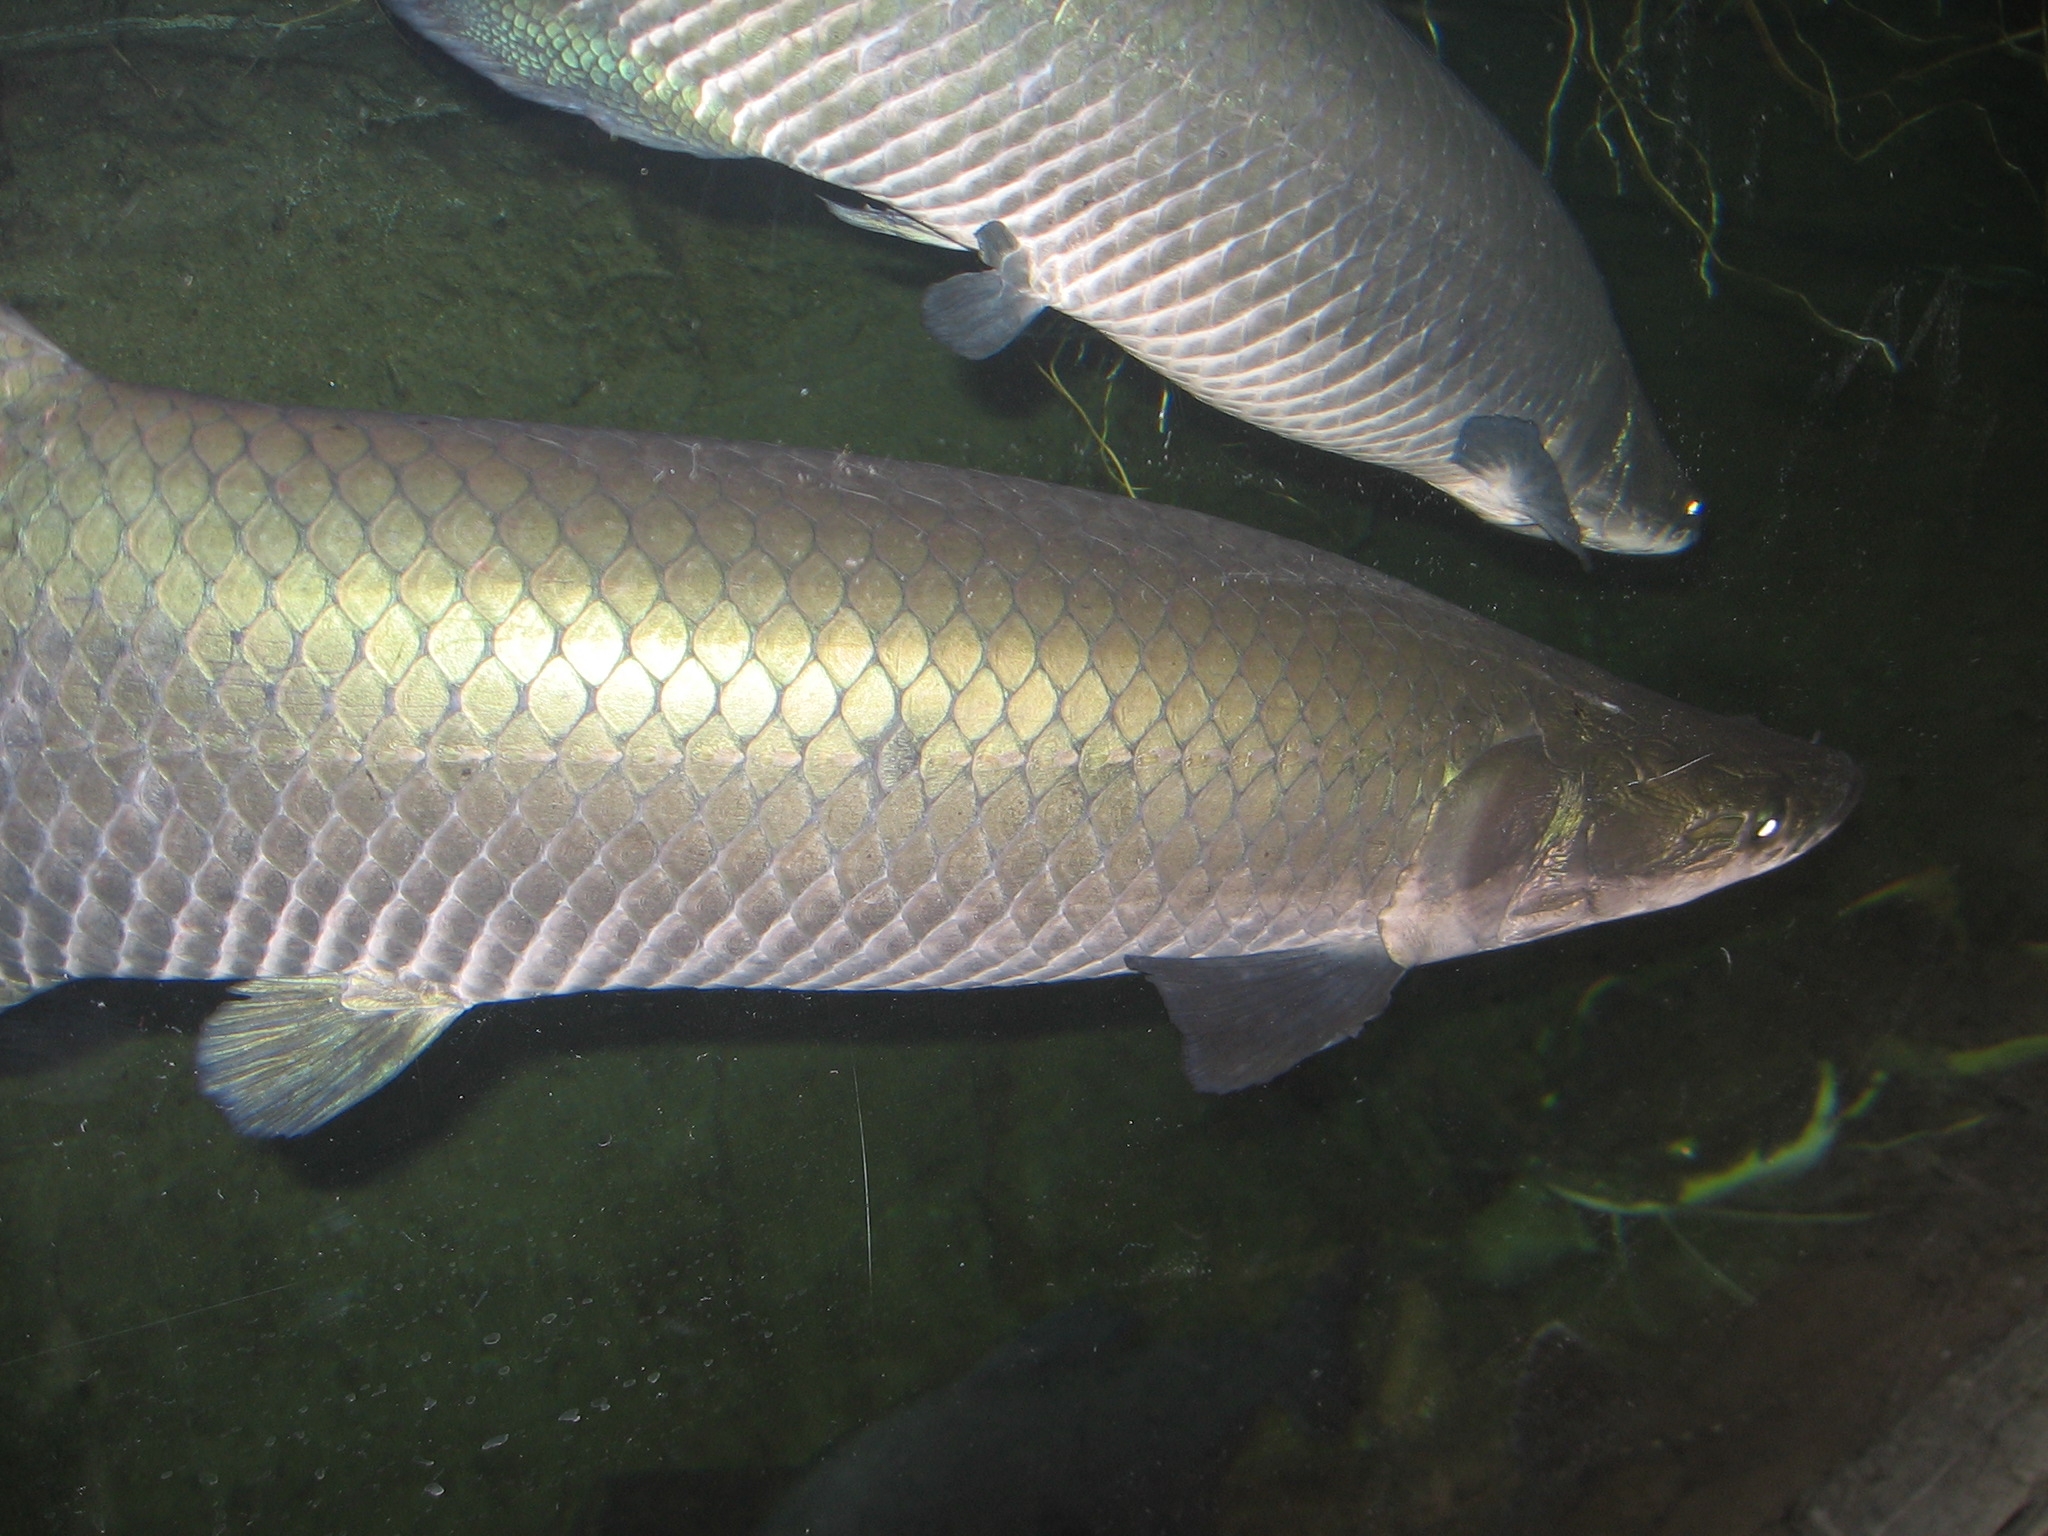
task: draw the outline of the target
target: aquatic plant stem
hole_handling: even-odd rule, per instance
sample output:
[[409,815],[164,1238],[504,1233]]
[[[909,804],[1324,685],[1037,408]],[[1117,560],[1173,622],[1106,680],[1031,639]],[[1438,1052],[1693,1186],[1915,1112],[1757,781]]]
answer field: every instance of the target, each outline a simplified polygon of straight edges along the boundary
[[1108,375],[1104,386],[1101,422],[1099,426],[1059,377],[1057,366],[1062,344],[1047,364],[1034,364],[1059,396],[1078,416],[1096,447],[1100,458],[1117,486],[1128,498],[1136,499],[1138,494],[1119,456],[1107,440],[1110,401],[1115,381],[1125,359],[1121,356]]
[[1565,15],[1569,28],[1569,36],[1563,65],[1546,111],[1544,149],[1541,165],[1542,172],[1547,179],[1552,176],[1555,159],[1558,117],[1575,71],[1581,40],[1581,36],[1576,9],[1568,3],[1565,7]]
[[[1619,50],[1611,62],[1602,58],[1590,0],[1565,0],[1568,12],[1576,6],[1582,11],[1573,32],[1582,38],[1583,61],[1598,83],[1602,100],[1591,125],[1620,175],[1620,154],[1605,125],[1609,116],[1617,120],[1633,166],[1658,198],[1690,232],[1698,245],[1697,273],[1708,296],[1717,293],[1716,272],[1740,278],[1796,303],[1816,326],[1828,334],[1878,352],[1894,374],[1901,365],[1895,348],[1881,338],[1847,327],[1827,316],[1806,293],[1729,261],[1720,246],[1723,204],[1711,163],[1682,125],[1649,105],[1639,89],[1628,86],[1625,78],[1640,53],[1644,0],[1637,0]],[[1653,166],[1638,112],[1666,132],[1696,165],[1707,207],[1698,213]],[[1790,76],[1808,95],[1819,94],[1794,74]],[[1753,0],[1744,0],[1745,7],[1761,20]]]
[[1679,1229],[1668,1215],[1662,1218],[1663,1225],[1687,1257],[1697,1264],[1712,1282],[1741,1305],[1747,1307],[1754,1305],[1757,1298],[1710,1261]]

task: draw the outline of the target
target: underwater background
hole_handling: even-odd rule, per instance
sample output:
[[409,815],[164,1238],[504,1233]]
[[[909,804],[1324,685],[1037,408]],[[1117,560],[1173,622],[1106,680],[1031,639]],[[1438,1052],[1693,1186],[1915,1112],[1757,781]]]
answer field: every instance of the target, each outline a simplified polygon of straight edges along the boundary
[[1363,1276],[1333,1357],[1357,1386],[1347,1412],[1297,1413],[1254,1392],[1243,1426],[1175,1448],[1215,1506],[1161,1531],[1787,1533],[1805,1529],[1799,1499],[1963,1359],[2048,1300],[2048,92],[2043,18],[1982,0],[1444,0],[1402,11],[1552,173],[1601,264],[1647,389],[1711,508],[1698,550],[1579,572],[1559,550],[1492,531],[1417,482],[1289,445],[1195,404],[1058,316],[987,364],[960,362],[921,331],[919,292],[969,261],[840,227],[792,172],[646,151],[494,90],[361,0],[0,2],[0,296],[87,365],[118,378],[254,400],[627,427],[848,449],[1141,493],[1343,552],[1667,694],[1844,747],[1868,774],[1862,808],[1830,842],[1789,869],[1678,910],[1423,970],[1364,1034],[1261,1089],[1216,1099],[1189,1090],[1165,1011],[1140,979],[1004,992],[893,995],[633,994],[480,1008],[388,1090],[300,1142],[242,1140],[193,1087],[192,1043],[221,987],[78,982],[0,1017],[0,1531],[746,1533],[829,1446],[952,1382],[1047,1318],[1118,1318],[1076,1353],[1126,1383],[1179,1349],[1249,1381],[1332,1272]]

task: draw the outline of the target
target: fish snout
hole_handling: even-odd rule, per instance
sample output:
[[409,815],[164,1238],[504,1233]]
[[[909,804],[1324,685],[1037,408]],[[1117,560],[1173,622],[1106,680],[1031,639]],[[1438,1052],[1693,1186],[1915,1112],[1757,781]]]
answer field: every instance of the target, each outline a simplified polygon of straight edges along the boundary
[[1653,498],[1639,498],[1627,489],[1605,512],[1576,511],[1586,546],[1603,552],[1634,555],[1663,555],[1679,553],[1696,543],[1704,527],[1705,502],[1685,483],[1678,481]]
[[1850,817],[1859,802],[1865,781],[1861,768],[1845,753],[1813,743],[1814,760],[1795,781],[1787,802],[1787,858],[1794,857],[1828,838]]
[[1610,517],[1590,526],[1584,534],[1584,543],[1591,549],[1611,553],[1635,555],[1658,555],[1675,554],[1689,548],[1698,540],[1703,524],[1704,504],[1696,498],[1688,503],[1678,517],[1661,519]]
[[[1632,420],[1630,432],[1616,449],[1608,471],[1599,477],[1610,488],[1606,497],[1581,497],[1575,509],[1588,547],[1615,553],[1638,555],[1674,554],[1696,543],[1704,526],[1705,502],[1655,428],[1643,420]],[[1589,507],[1587,500],[1603,503]]]

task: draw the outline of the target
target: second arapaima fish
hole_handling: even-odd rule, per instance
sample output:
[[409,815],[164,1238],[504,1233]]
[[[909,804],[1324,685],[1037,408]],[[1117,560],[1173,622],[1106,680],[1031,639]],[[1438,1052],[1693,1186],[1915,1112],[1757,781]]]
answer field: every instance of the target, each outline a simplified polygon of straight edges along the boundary
[[1549,185],[1491,115],[1377,0],[421,0],[390,0],[394,10],[511,91],[588,116],[616,135],[700,155],[768,157],[869,200],[840,212],[852,223],[981,254],[988,268],[937,284],[923,306],[933,333],[970,357],[995,353],[1047,306],[1093,326],[1177,386],[1242,419],[1315,446],[1421,476],[1487,519],[1583,552],[1665,553],[1695,539],[1701,506],[1660,434],[1583,241]]

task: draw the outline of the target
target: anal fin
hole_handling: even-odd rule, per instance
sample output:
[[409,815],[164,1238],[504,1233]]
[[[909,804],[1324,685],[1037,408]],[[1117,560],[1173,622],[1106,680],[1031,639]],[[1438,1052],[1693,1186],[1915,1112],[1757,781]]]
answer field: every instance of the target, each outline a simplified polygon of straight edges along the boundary
[[200,1090],[220,1107],[236,1130],[253,1136],[290,1137],[311,1131],[380,1089],[422,1053],[467,1006],[446,989],[383,975],[357,974],[245,981],[204,1026],[197,1051]]
[[1126,964],[1147,976],[1160,991],[1171,1018],[1183,1037],[1183,1064],[1191,1083],[1202,1092],[1227,1092],[1272,1080],[1309,1056],[1351,1036],[1384,1009],[1403,971],[1376,940],[1363,939],[1344,943],[1244,955],[1199,958],[1126,956]]
[[871,204],[847,205],[822,197],[821,201],[834,216],[851,227],[952,251],[961,249],[959,243],[933,229],[919,220],[892,207]]
[[1029,264],[1013,233],[999,221],[991,221],[976,231],[980,252],[990,270],[956,275],[932,286],[922,297],[921,314],[928,331],[940,342],[962,356],[976,361],[992,356],[1013,341],[1047,305],[1029,291]]
[[1494,415],[1475,415],[1464,421],[1453,457],[1458,464],[1498,487],[1504,498],[1553,542],[1574,553],[1584,568],[1591,567],[1560,471],[1548,451],[1538,425],[1526,419]]

